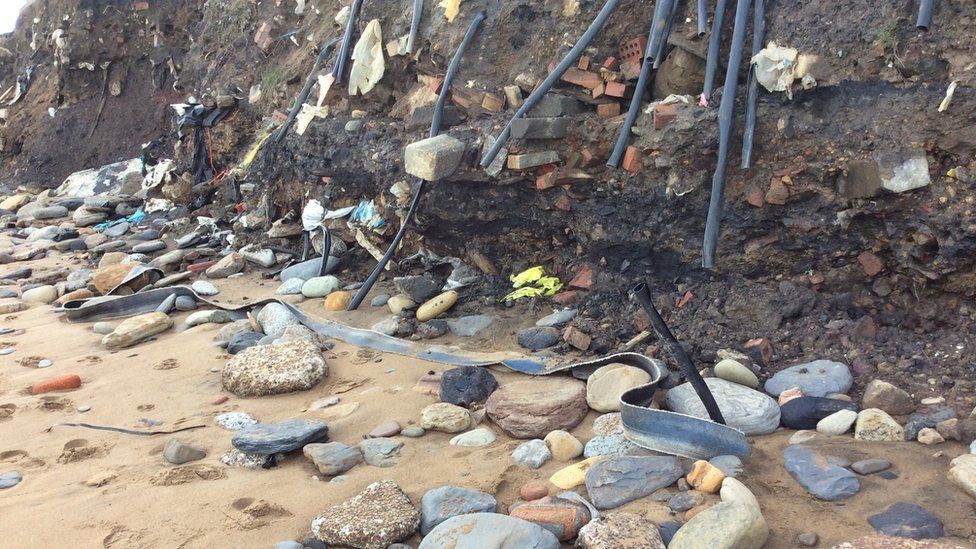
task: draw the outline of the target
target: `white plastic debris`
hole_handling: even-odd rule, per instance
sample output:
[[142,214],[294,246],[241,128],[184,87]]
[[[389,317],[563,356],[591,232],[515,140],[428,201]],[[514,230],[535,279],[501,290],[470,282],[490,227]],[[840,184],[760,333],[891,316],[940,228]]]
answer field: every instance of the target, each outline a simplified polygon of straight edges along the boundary
[[758,82],[769,91],[774,92],[780,91],[786,92],[788,97],[792,99],[792,85],[795,80],[800,79],[804,86],[816,85],[816,80],[812,77],[805,79],[811,66],[816,60],[816,56],[802,55],[795,48],[781,47],[774,42],[770,42],[767,46],[752,58],[751,62],[757,67],[755,73]]
[[298,135],[303,135],[311,122],[315,118],[325,118],[329,115],[329,110],[328,106],[314,106],[307,104],[303,104],[301,110],[297,116],[295,123],[295,130]]
[[314,199],[310,199],[304,208],[302,214],[302,221],[303,229],[308,232],[314,231],[322,224],[325,214],[325,210],[321,203]]
[[344,6],[339,10],[334,19],[336,23],[340,26],[344,27],[347,23],[350,16],[351,9],[349,5]]
[[379,20],[374,18],[366,27],[353,50],[351,57],[353,64],[350,72],[348,90],[349,95],[365,94],[372,90],[384,75],[385,69],[385,63],[383,51],[382,33]]
[[945,98],[943,99],[938,108],[938,112],[945,112],[948,108],[953,98],[956,88],[958,84],[958,81],[954,80],[949,85],[947,89]]

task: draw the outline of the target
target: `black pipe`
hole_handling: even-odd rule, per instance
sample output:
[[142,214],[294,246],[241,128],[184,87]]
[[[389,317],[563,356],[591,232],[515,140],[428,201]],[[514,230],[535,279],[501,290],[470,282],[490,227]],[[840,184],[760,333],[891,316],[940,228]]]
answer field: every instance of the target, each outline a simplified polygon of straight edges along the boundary
[[728,155],[736,90],[748,21],[748,13],[751,0],[737,0],[734,28],[725,81],[718,114],[719,130],[719,146],[716,170],[713,175],[710,201],[703,243],[703,268],[714,268],[714,259],[720,227],[725,187],[725,174]]
[[933,15],[934,4],[934,0],[920,0],[919,9],[916,26],[920,30],[928,31],[930,27]]
[[323,245],[322,260],[319,271],[319,276],[323,276],[326,274],[327,266],[331,248],[331,235],[327,228],[322,224],[321,227],[323,234]]
[[665,25],[658,43],[658,48],[655,54],[653,67],[656,71],[664,59],[667,46],[674,19],[677,15],[679,7],[679,0],[673,0],[670,11],[665,21]]
[[485,155],[480,164],[482,168],[487,168],[493,161],[510,136],[512,120],[520,118],[535,106],[562,76],[568,68],[576,63],[590,42],[594,39],[621,0],[607,0],[607,2],[579,40],[541,84],[529,96],[506,125],[493,145]]
[[310,237],[308,231],[303,231],[303,240],[301,257],[300,261],[304,261],[308,259],[308,257],[310,246]]
[[706,106],[712,94],[714,81],[714,76],[717,69],[722,28],[724,25],[724,19],[726,8],[726,0],[717,0],[716,7],[709,39],[709,45],[706,60],[706,67],[703,90],[700,101],[703,106]]
[[[425,189],[426,181],[418,177],[415,191],[406,215],[392,242],[374,269],[364,282],[350,302],[347,311],[356,310],[362,302],[377,279],[392,257],[404,236],[410,220],[414,215]],[[481,11],[476,15],[450,63],[445,75],[444,81],[433,113],[429,136],[434,138],[439,132],[443,108],[446,101],[446,97],[458,69],[465,50],[473,40],[481,23],[486,19],[486,11]]]
[[[745,124],[740,165],[741,169],[750,169],[752,162],[752,153],[757,114],[758,86],[755,63],[750,58],[750,68],[746,107]],[[752,49],[752,58],[759,54],[763,47],[765,27],[765,0],[754,0],[753,42]]]
[[407,46],[407,54],[411,56],[414,52],[415,41],[418,33],[422,15],[424,0],[414,0],[413,7],[413,11],[411,25],[408,37]]
[[644,283],[638,283],[633,290],[633,294],[649,317],[653,331],[657,337],[662,343],[670,356],[678,365],[685,377],[689,381],[701,400],[712,421],[725,425],[726,422],[709,388],[695,367],[687,353],[672,333],[659,313],[653,305],[648,285]]
[[353,0],[350,11],[346,27],[342,40],[337,60],[333,68],[332,74],[336,83],[341,83],[343,79],[345,70],[346,60],[348,58],[353,34],[360,9],[363,0]]
[[699,37],[703,37],[707,32],[707,0],[698,0],[697,5],[697,32]]
[[657,0],[655,4],[641,68],[625,121],[618,132],[614,148],[605,166],[613,168],[618,168],[626,148],[631,129],[640,111],[644,93],[651,75],[653,53],[656,49],[657,32],[664,6],[669,0]]
[[317,79],[317,73],[320,66],[329,52],[331,52],[338,40],[337,38],[333,38],[323,46],[320,52],[314,61],[312,69],[308,75],[302,90],[297,97],[292,107],[286,120],[280,127],[276,129],[272,137],[274,143],[279,143],[286,133],[294,121],[308,97],[313,86]]

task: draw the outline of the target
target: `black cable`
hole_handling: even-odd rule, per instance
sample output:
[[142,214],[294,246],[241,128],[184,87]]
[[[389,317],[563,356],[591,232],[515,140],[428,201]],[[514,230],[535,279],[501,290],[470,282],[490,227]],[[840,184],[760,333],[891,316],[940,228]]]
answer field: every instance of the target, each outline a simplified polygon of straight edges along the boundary
[[[752,153],[757,114],[758,86],[755,63],[750,59],[750,67],[746,106],[745,124],[740,165],[741,169],[747,169],[751,167],[752,161]],[[754,0],[753,42],[752,51],[753,59],[762,50],[764,37],[765,26],[764,22],[765,16],[765,0]]]

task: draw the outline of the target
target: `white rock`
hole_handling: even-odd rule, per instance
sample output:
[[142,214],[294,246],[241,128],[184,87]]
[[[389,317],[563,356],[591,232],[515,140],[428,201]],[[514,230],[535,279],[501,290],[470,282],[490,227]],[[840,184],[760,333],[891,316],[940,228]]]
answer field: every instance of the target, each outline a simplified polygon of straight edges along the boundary
[[858,415],[856,411],[844,409],[834,413],[822,419],[817,423],[816,430],[823,434],[837,436],[848,432],[856,420]]

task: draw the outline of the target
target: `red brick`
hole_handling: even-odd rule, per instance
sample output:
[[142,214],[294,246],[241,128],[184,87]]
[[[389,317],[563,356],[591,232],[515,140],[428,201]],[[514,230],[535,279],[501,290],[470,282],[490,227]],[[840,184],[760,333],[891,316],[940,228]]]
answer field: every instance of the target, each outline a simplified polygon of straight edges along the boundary
[[459,85],[453,85],[451,89],[451,97],[452,101],[463,109],[468,110],[474,107],[481,108],[483,97],[482,93],[467,87]]
[[591,148],[587,147],[580,152],[581,160],[581,167],[585,168],[594,167],[602,163],[603,162],[602,157],[594,152]]
[[551,299],[556,303],[562,305],[569,305],[575,303],[579,296],[579,292],[573,290],[563,291],[556,294]]
[[767,203],[775,205],[784,205],[789,198],[790,192],[786,185],[778,178],[774,178],[771,182],[769,190],[766,192],[765,199]]
[[646,36],[639,36],[620,45],[619,55],[621,62],[631,62],[635,61],[639,63],[642,61],[647,44],[647,40]]
[[573,326],[567,326],[563,333],[563,339],[572,346],[582,351],[586,351],[590,346],[592,338],[588,335]]
[[536,181],[536,190],[542,190],[561,185],[590,182],[595,178],[591,175],[578,169],[564,168],[555,168],[538,177]]
[[617,82],[607,82],[605,85],[605,91],[606,95],[614,97],[623,98],[627,96],[629,92],[629,87],[625,83]]
[[617,102],[610,103],[602,103],[597,105],[597,114],[602,117],[613,117],[619,115],[621,112],[621,105]]
[[755,207],[760,208],[765,204],[764,198],[764,194],[760,188],[753,186],[747,192],[745,197],[745,201],[749,204]]
[[585,263],[580,269],[572,280],[568,284],[570,287],[588,290],[593,288],[595,274],[592,267]]
[[581,70],[585,71],[589,69],[590,63],[590,57],[583,55],[579,60],[577,67]]
[[563,75],[561,79],[566,82],[584,87],[592,90],[602,84],[603,82],[602,78],[597,74],[592,72],[584,71],[576,68],[570,67]]
[[610,56],[604,62],[602,66],[607,69],[612,71],[616,71],[619,67],[619,63],[616,57]]
[[443,77],[438,76],[436,77],[432,77],[429,81],[428,87],[432,92],[440,94],[441,89],[444,81]]
[[626,80],[633,80],[638,78],[641,70],[641,65],[639,61],[630,61],[622,64],[620,68],[620,72]]
[[145,1],[140,1],[138,2],[134,2],[133,5],[133,10],[136,11],[144,11],[149,9],[149,3]]
[[622,164],[622,167],[627,171],[631,173],[638,173],[642,171],[642,162],[640,152],[638,148],[634,146],[628,146],[625,152]]
[[773,358],[773,347],[770,341],[764,337],[749,339],[745,344],[744,347],[746,351],[754,350],[758,351],[764,363],[769,364]]
[[270,45],[272,40],[270,34],[270,26],[266,23],[262,23],[254,37],[254,43],[259,46],[262,50],[266,50]]
[[654,105],[653,112],[653,124],[655,129],[658,130],[662,129],[676,117],[677,111],[676,107],[673,105],[667,105],[658,103]]
[[864,251],[856,258],[861,265],[864,272],[867,276],[874,276],[881,272],[884,268],[882,261],[876,255],[869,251]]

